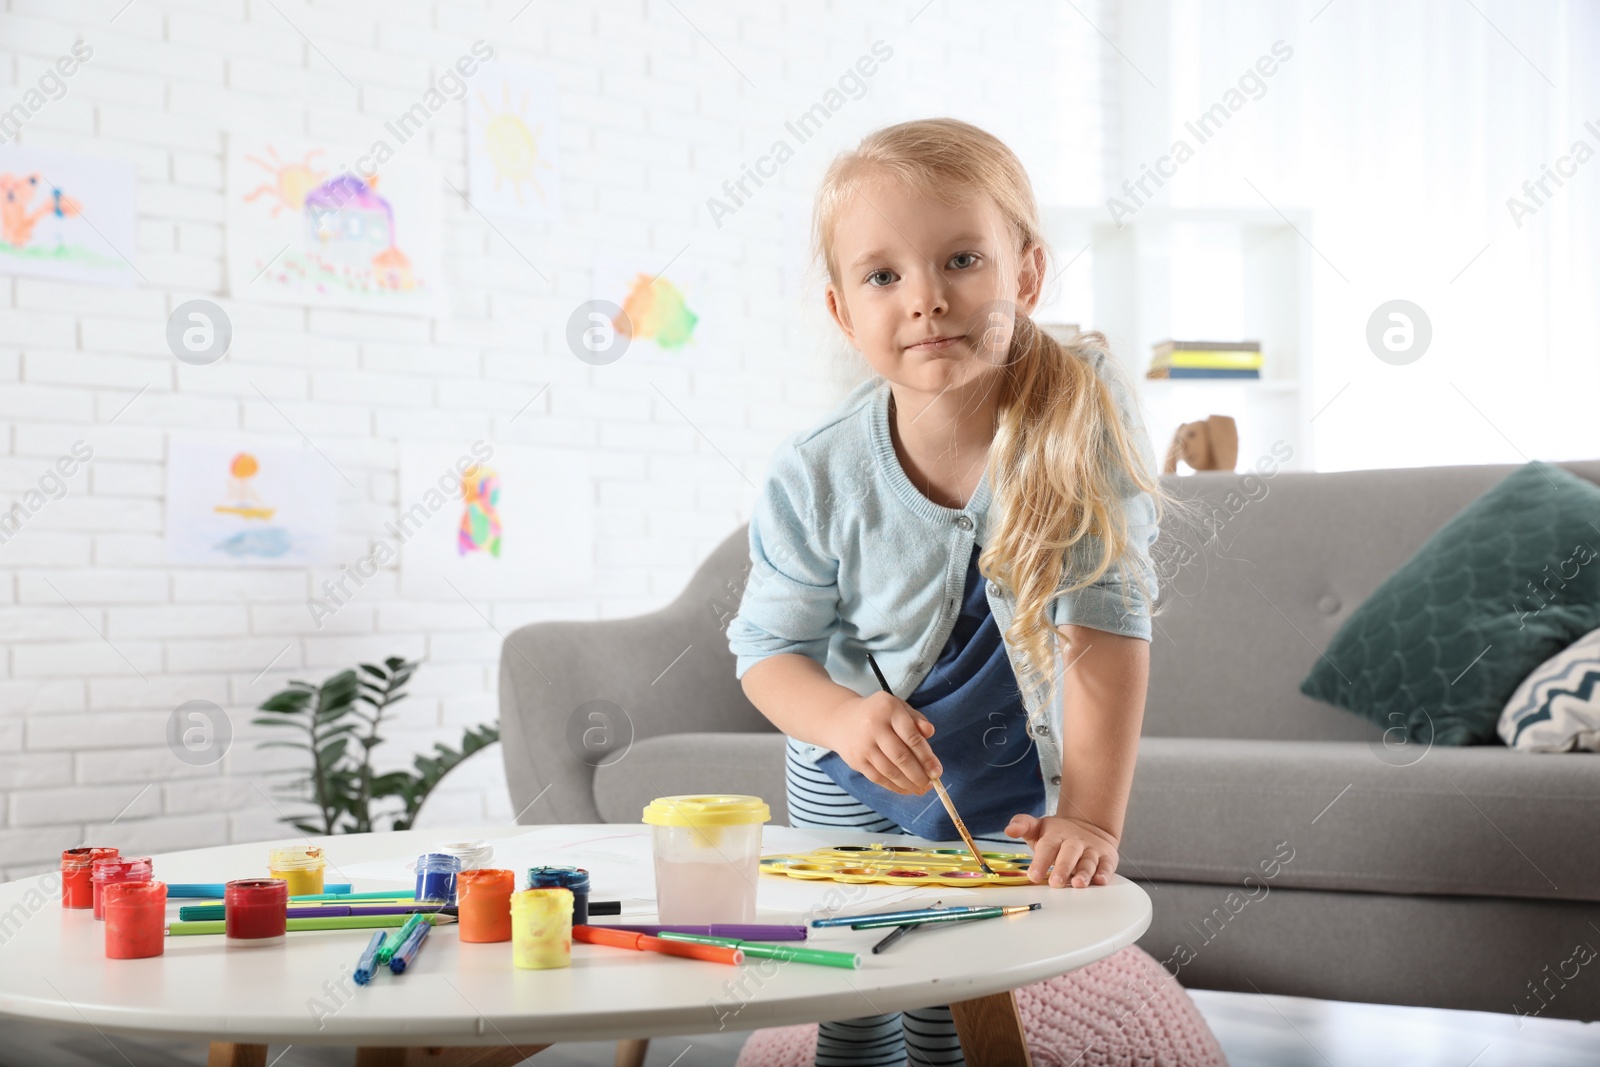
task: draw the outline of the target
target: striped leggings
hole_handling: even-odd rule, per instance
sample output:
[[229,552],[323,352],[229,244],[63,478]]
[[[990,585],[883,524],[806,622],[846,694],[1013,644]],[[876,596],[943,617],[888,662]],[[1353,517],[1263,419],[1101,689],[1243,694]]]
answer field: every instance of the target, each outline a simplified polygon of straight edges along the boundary
[[[964,1065],[965,1061],[948,1004],[892,1013],[819,1023],[815,1067],[895,1067],[909,1063],[913,1067]],[[820,769],[804,761],[791,737],[786,757],[786,796],[791,826],[810,828],[836,828],[905,835],[906,830],[853,798]],[[1012,838],[975,837],[975,841],[994,842],[1014,847],[1019,843]],[[939,804],[937,794],[929,790],[930,802]]]

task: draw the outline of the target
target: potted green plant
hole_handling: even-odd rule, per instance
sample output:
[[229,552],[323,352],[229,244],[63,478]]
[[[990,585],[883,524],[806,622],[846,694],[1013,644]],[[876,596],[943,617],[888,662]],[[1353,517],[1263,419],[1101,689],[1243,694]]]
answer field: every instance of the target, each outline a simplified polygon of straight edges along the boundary
[[398,797],[403,807],[390,815],[389,830],[409,830],[425,798],[449,770],[477,751],[499,739],[497,727],[486,725],[465,729],[460,750],[436,742],[434,754],[414,756],[413,769],[374,775],[371,765],[372,752],[383,740],[378,731],[387,711],[408,695],[402,691],[419,663],[392,656],[380,666],[366,663],[333,675],[317,686],[297,679],[262,703],[258,710],[271,713],[254,719],[255,724],[298,731],[304,739],[260,741],[259,747],[292,747],[308,752],[311,765],[306,775],[288,787],[285,795],[314,804],[320,824],[293,817],[283,819],[305,833],[326,835],[373,831],[373,803]]

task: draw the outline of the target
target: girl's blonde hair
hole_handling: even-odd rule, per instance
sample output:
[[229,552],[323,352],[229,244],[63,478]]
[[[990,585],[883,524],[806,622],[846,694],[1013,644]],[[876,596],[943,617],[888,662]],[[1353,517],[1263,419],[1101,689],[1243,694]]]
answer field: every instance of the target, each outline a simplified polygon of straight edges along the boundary
[[[1157,518],[1180,502],[1164,491],[1132,423],[1125,421],[1112,389],[1124,390],[1133,417],[1137,417],[1137,396],[1101,333],[1090,330],[1062,344],[1017,308],[1014,334],[999,378],[998,421],[987,463],[994,505],[1000,509],[991,539],[980,554],[979,572],[1015,592],[1017,608],[1005,640],[1024,654],[1016,676],[1027,692],[1053,698],[1056,638],[1065,639],[1052,625],[1048,604],[1057,596],[1097,583],[1115,568],[1125,608],[1130,606],[1128,575],[1146,604],[1154,608],[1155,584],[1132,549],[1124,500],[1141,490],[1152,495]],[[833,231],[841,211],[866,181],[886,176],[945,204],[965,204],[974,196],[988,196],[999,209],[1021,253],[1036,245],[1048,254],[1030,181],[1019,160],[1001,141],[978,127],[949,117],[911,121],[878,130],[833,161],[822,181],[813,216],[813,246],[836,289],[842,283],[833,251]],[[1100,539],[1099,559],[1083,559],[1090,536]],[[1062,588],[1064,568],[1075,580]]]

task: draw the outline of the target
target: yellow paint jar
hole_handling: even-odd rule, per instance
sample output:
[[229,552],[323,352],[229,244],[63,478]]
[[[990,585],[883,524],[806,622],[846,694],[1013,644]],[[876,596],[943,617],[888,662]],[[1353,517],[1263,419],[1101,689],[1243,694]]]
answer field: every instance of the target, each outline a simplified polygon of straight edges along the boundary
[[269,855],[269,877],[287,881],[289,897],[320,894],[324,891],[324,872],[326,865],[323,849],[319,846],[297,845],[271,849]]
[[523,969],[546,969],[570,966],[573,901],[573,893],[564,886],[523,890],[512,895],[511,902],[513,961],[515,967]]

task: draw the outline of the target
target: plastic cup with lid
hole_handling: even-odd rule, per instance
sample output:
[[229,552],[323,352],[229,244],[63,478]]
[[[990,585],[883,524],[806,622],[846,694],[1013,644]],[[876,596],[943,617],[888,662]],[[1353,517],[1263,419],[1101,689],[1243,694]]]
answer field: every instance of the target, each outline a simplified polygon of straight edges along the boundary
[[747,795],[712,794],[659,797],[644,809],[643,821],[652,827],[658,922],[666,924],[748,923],[755,920],[762,826],[770,817],[770,808],[760,797]]

